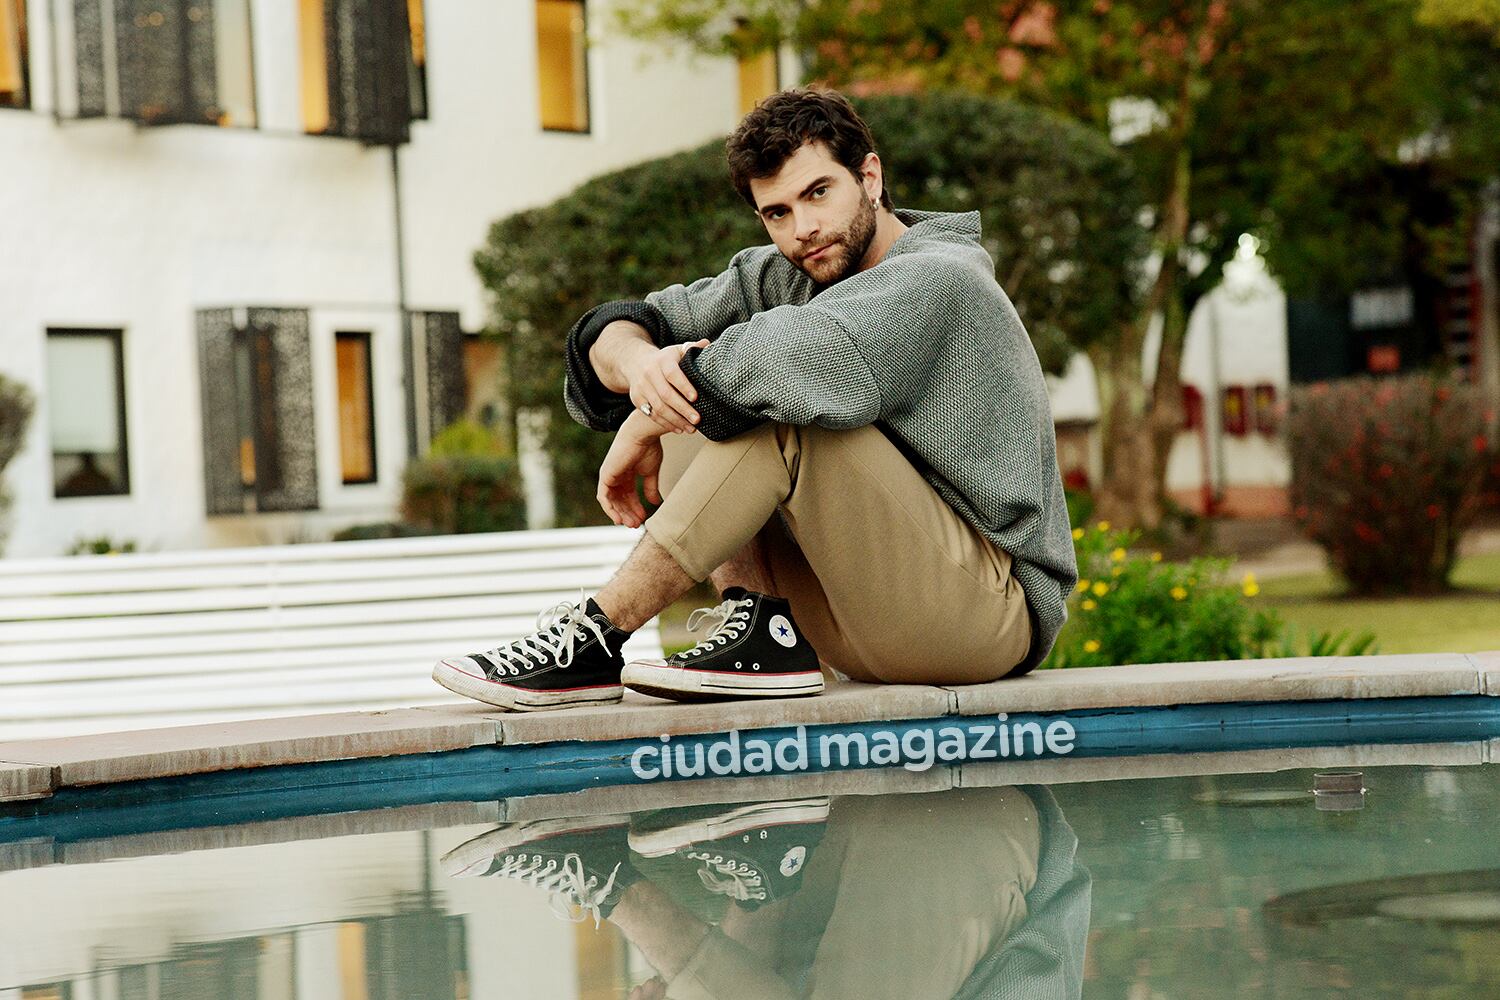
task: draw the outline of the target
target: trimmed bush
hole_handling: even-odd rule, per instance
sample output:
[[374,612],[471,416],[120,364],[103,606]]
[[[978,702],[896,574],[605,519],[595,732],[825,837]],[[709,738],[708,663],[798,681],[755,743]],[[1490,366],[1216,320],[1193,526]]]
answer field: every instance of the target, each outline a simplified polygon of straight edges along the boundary
[[1360,377],[1293,390],[1286,428],[1292,463],[1291,497],[1294,517],[1306,535],[1325,549],[1330,564],[1355,594],[1430,593],[1446,589],[1460,539],[1479,511],[1482,484],[1493,444],[1485,437],[1481,402],[1474,387],[1440,376],[1420,373],[1383,378]]
[[448,534],[516,530],[526,527],[526,510],[517,463],[507,457],[459,454],[426,458],[409,463],[403,475],[402,517],[420,532]]

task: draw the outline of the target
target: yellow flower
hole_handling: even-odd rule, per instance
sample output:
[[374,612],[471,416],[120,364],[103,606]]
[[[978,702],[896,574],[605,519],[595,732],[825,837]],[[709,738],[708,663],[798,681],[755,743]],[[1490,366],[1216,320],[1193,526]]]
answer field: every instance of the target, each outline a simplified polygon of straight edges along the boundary
[[1170,592],[1172,597],[1176,600],[1180,601],[1186,599],[1188,591],[1183,587],[1179,585],[1173,587]]
[[1124,571],[1124,566],[1114,566],[1111,571],[1111,577],[1119,577]]
[[1152,553],[1151,552],[1150,561],[1154,563],[1158,563],[1162,560],[1163,556],[1160,551],[1156,551]]
[[1261,591],[1253,573],[1247,572],[1243,578],[1242,587],[1242,593],[1248,597],[1254,597]]
[[1096,526],[1097,530],[1101,532],[1106,532],[1110,530],[1110,522],[1106,520],[1100,520]]
[[1074,528],[1072,532],[1072,536],[1074,540],[1079,540],[1083,538],[1085,533],[1083,528]]
[[1089,653],[1097,652],[1100,648],[1100,644],[1098,640],[1089,639],[1084,644],[1084,650]]
[[1097,603],[1091,599],[1086,599],[1082,602],[1081,606],[1084,611],[1089,611],[1093,610],[1097,607]]
[[1096,596],[1102,597],[1109,591],[1109,585],[1102,581],[1095,581],[1091,587],[1092,593]]
[[1080,592],[1088,590],[1091,582],[1087,579],[1079,579],[1076,588]]
[[1110,554],[1111,561],[1119,562],[1124,561],[1127,555],[1126,550],[1122,547],[1116,547]]

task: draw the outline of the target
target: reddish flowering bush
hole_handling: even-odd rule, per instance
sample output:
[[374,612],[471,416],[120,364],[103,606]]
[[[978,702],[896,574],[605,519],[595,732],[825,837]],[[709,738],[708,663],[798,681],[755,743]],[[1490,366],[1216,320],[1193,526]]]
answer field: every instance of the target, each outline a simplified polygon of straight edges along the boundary
[[1479,395],[1472,386],[1425,373],[1383,378],[1361,377],[1293,390],[1286,429],[1292,464],[1292,508],[1301,529],[1326,550],[1331,565],[1357,594],[1430,593],[1446,587],[1460,538],[1478,511],[1483,478],[1495,444],[1486,439]]

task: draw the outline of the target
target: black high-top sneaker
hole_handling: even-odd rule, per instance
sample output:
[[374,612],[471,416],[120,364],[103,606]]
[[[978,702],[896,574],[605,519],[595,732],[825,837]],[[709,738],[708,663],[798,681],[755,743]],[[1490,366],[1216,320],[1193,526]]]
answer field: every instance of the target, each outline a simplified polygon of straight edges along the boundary
[[601,816],[544,820],[505,825],[465,842],[444,855],[439,864],[448,877],[503,877],[525,882],[551,894],[553,911],[559,918],[577,922],[593,915],[596,926],[601,918],[606,918],[628,887],[642,877],[630,863],[627,842],[629,817],[624,815]]
[[696,632],[705,621],[713,622],[713,630],[694,647],[663,659],[636,660],[626,664],[622,673],[623,684],[644,694],[682,701],[702,701],[743,698],[815,695],[823,690],[824,684],[816,652],[795,625],[788,600],[732,587],[724,591],[721,605],[695,610],[689,618],[687,628]]
[[801,885],[802,871],[812,851],[822,839],[829,810],[829,798],[814,798],[736,805],[714,805],[668,809],[634,816],[630,828],[629,847],[644,859],[669,858],[673,864],[694,871],[704,891],[729,898],[748,911],[791,894]]
[[442,659],[433,667],[433,680],[452,691],[498,707],[522,711],[553,709],[582,704],[614,703],[624,696],[620,678],[623,661],[620,649],[632,634],[616,628],[591,597],[578,603],[562,602],[538,615],[536,632],[484,652]]

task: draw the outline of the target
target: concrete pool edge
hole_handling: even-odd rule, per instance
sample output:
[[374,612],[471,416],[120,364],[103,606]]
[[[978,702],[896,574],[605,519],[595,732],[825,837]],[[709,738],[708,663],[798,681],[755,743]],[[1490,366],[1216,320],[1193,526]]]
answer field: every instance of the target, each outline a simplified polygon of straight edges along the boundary
[[615,743],[663,736],[702,737],[734,730],[749,732],[790,727],[865,726],[874,724],[1009,714],[1068,714],[1091,709],[1139,710],[1244,703],[1351,702],[1500,695],[1500,651],[1479,653],[1317,658],[1127,666],[1040,672],[1017,679],[967,687],[835,685],[824,695],[810,699],[678,705],[633,696],[619,705],[534,714],[511,714],[473,703],[368,712],[302,716],[0,744],[0,803],[35,800],[65,789],[262,768],[441,753],[479,748]]
[[[1138,756],[1127,758],[1048,758],[977,765],[956,765],[915,773],[897,767],[753,777],[700,779],[651,784],[613,785],[488,800],[441,801],[343,811],[297,812],[285,816],[212,814],[205,823],[132,829],[117,822],[92,823],[86,811],[61,818],[65,822],[32,824],[19,839],[0,836],[0,873],[61,864],[81,864],[199,851],[464,826],[489,826],[708,804],[742,803],[820,796],[915,794],[970,788],[1217,776],[1272,775],[1297,770],[1418,766],[1436,768],[1472,767],[1500,761],[1500,740],[1466,742],[1327,746]],[[141,803],[137,811],[152,810],[151,803]]]

